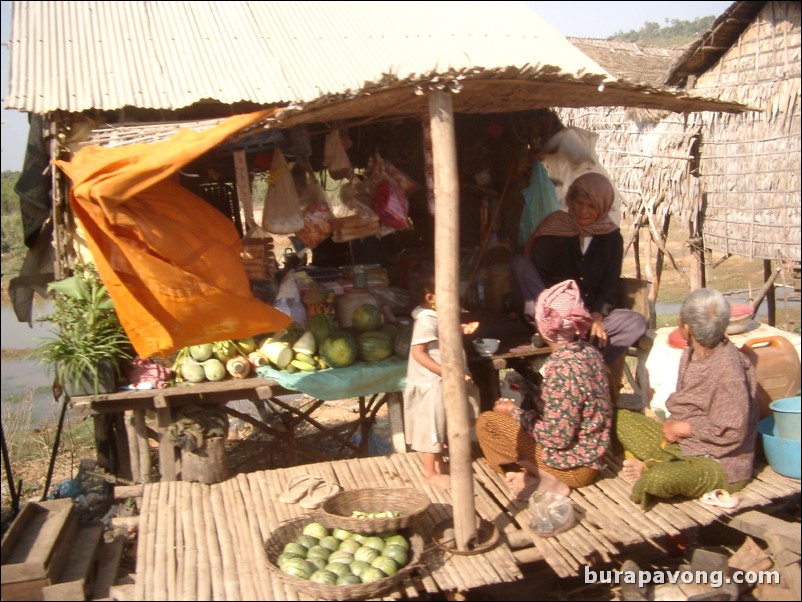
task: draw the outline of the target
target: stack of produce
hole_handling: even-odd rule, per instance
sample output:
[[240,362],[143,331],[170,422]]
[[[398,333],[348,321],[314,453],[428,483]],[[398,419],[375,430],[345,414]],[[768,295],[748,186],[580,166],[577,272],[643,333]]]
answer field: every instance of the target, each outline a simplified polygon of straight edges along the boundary
[[256,341],[252,338],[237,340],[225,340],[191,346],[183,348],[178,352],[173,367],[177,382],[201,383],[207,381],[218,382],[228,377],[237,378],[244,378],[249,375],[253,367],[247,356],[256,349]]
[[278,568],[286,574],[313,582],[332,585],[349,585],[363,583],[372,583],[394,575],[409,562],[412,556],[409,539],[399,533],[388,533],[379,535],[354,533],[340,528],[329,530],[320,523],[310,522],[294,540],[285,544],[277,560]]

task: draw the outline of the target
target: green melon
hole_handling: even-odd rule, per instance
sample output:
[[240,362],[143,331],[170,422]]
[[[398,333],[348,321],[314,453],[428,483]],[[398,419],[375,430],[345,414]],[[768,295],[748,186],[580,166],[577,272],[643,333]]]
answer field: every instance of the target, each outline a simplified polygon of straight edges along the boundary
[[326,338],[335,331],[334,323],[331,317],[327,315],[317,314],[308,319],[307,329],[312,332],[319,348]]
[[357,576],[351,573],[348,573],[337,578],[336,585],[345,585],[358,584],[362,583],[361,579]]
[[323,342],[319,351],[320,354],[332,368],[343,368],[351,365],[357,360],[358,350],[357,340],[350,334],[342,331],[338,331],[328,336]]
[[400,358],[406,359],[409,357],[409,353],[412,335],[412,326],[404,326],[395,337],[394,344],[394,354]]
[[384,332],[390,336],[394,340],[395,338],[402,328],[402,325],[396,322],[387,322],[382,325],[380,331]]
[[379,308],[374,305],[366,303],[361,305],[354,310],[351,319],[353,327],[362,332],[377,330],[381,327],[382,321],[382,317]]
[[359,358],[367,362],[374,362],[381,361],[390,357],[393,353],[393,341],[389,335],[381,331],[372,330],[360,334],[357,339]]

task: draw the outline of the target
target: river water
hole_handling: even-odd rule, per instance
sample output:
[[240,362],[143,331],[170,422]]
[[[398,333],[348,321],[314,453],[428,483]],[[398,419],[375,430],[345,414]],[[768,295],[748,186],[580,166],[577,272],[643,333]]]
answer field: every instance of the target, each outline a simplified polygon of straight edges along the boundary
[[[3,422],[14,420],[30,420],[30,427],[36,427],[51,419],[57,410],[51,390],[52,378],[47,368],[37,360],[25,357],[37,347],[40,339],[53,336],[53,326],[46,322],[37,322],[36,319],[47,315],[50,307],[48,303],[40,300],[34,305],[34,321],[32,326],[18,322],[11,306],[4,303],[0,309],[2,330],[0,336],[3,352],[0,389],[3,411]],[[33,404],[27,403],[32,398]]]

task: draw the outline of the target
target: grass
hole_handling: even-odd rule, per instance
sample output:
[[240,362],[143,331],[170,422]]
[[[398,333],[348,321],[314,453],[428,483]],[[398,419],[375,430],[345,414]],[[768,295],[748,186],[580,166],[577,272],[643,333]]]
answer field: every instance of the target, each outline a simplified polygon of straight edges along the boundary
[[[22,479],[22,499],[41,496],[57,430],[59,409],[56,405],[52,406],[47,416],[41,421],[34,421],[33,406],[34,395],[31,389],[24,396],[8,396],[3,399],[2,410],[3,431],[12,465],[12,475],[15,485]],[[93,421],[86,419],[67,421],[62,431],[52,484],[76,477],[80,459],[95,456]],[[2,466],[2,506],[10,504],[7,473]]]

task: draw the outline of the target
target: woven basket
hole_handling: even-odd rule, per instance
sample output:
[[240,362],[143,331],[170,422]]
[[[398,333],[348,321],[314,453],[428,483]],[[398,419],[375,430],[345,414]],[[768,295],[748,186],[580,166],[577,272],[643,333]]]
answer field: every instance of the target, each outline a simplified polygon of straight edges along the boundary
[[287,522],[274,531],[265,544],[268,562],[268,569],[297,591],[326,600],[352,600],[373,598],[392,588],[405,579],[419,564],[424,548],[423,536],[413,530],[408,530],[403,534],[409,539],[411,556],[408,563],[394,575],[372,583],[341,585],[322,584],[286,574],[278,566],[278,559],[287,543],[294,541],[312,519],[307,516],[297,518]]
[[[412,526],[414,520],[427,511],[431,503],[425,492],[410,488],[386,488],[384,489],[360,489],[343,491],[330,498],[323,503],[317,517],[322,524],[330,528],[336,527],[360,533],[378,533],[397,530]],[[400,512],[400,516],[384,518],[356,518],[351,516],[354,510],[366,513],[388,511]]]

